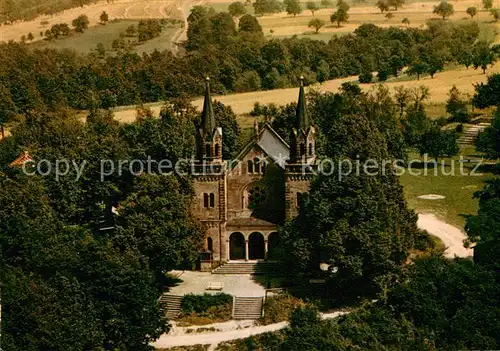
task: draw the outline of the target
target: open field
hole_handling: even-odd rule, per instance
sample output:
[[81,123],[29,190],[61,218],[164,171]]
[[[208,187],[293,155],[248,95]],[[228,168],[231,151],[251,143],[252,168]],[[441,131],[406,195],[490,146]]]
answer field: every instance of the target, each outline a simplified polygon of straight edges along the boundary
[[[478,209],[478,200],[473,198],[474,193],[482,189],[484,185],[484,181],[492,177],[491,173],[481,173],[481,170],[471,173],[475,165],[469,164],[464,164],[462,173],[460,169],[459,155],[452,159],[446,158],[443,165],[440,160],[437,168],[429,164],[427,170],[422,169],[421,165],[417,165],[414,170],[414,176],[407,171],[400,178],[401,182],[404,187],[405,196],[409,207],[414,209],[420,213],[432,213],[441,218],[446,222],[459,228],[463,228],[465,223],[465,216],[476,214]],[[445,199],[429,200],[418,198],[418,196],[429,194],[443,195]],[[461,149],[461,154],[466,158],[472,156],[477,156],[473,148]]]
[[[87,53],[96,49],[97,44],[101,42],[106,50],[111,50],[113,41],[119,38],[120,33],[124,33],[131,24],[137,27],[139,20],[116,20],[103,25],[91,27],[83,33],[72,33],[71,36],[49,41],[44,40],[33,43],[32,46],[38,49],[48,48],[57,49],[72,49],[81,53]],[[167,49],[168,50],[172,48],[172,39],[181,29],[181,24],[169,24],[163,30],[160,36],[136,46],[132,49],[139,54],[153,52],[156,48],[160,51]],[[125,38],[131,40],[135,40],[138,38]]]
[[[35,36],[35,40],[40,40],[39,32],[48,30],[53,24],[64,23],[71,25],[72,20],[83,14],[87,15],[91,26],[98,26],[100,14],[105,10],[108,14],[110,20],[117,19],[134,19],[136,20],[150,18],[172,18],[183,19],[182,3],[187,1],[177,0],[117,0],[111,3],[104,1],[100,1],[95,4],[75,8],[50,16],[41,16],[32,21],[17,22],[11,25],[6,25],[0,26],[0,41],[19,41],[22,35],[26,35],[31,32]],[[41,21],[47,21],[48,24],[41,25]]]
[[[387,82],[383,84],[390,89],[403,85],[408,88],[415,87],[422,85],[429,87],[430,93],[430,101],[435,105],[442,105],[448,98],[448,93],[452,86],[456,85],[461,92],[467,94],[474,94],[474,83],[486,82],[488,74],[496,73],[500,73],[500,66],[498,64],[488,69],[487,74],[482,74],[481,70],[475,70],[471,68],[467,71],[464,66],[456,67],[455,69],[437,73],[433,79],[430,76],[424,77],[419,80],[414,79],[405,81]],[[250,112],[256,102],[263,104],[274,103],[278,105],[283,105],[297,100],[297,88],[288,88],[269,91],[261,91],[221,96],[215,96],[214,98],[229,106],[239,115],[246,114]],[[357,77],[350,77],[327,81],[320,85],[316,85],[312,88],[322,91],[329,92],[336,92],[343,83],[351,81],[357,82]],[[135,120],[136,107],[134,106],[115,108],[115,115],[117,119],[123,122],[130,122]],[[159,113],[162,103],[154,103],[145,105],[152,109],[155,114]],[[370,84],[361,84],[362,89],[369,90],[379,83],[372,83]],[[200,109],[202,105],[202,98],[198,98],[193,101],[194,105]]]
[[[438,19],[439,17],[432,13],[434,7],[439,2],[406,1],[405,5],[396,11],[391,11],[395,17],[388,19],[375,6],[376,1],[358,2],[347,1],[351,6],[349,13],[349,21],[338,28],[336,24],[330,24],[330,15],[336,10],[332,8],[326,8],[316,11],[314,16],[325,21],[326,25],[320,31],[320,35],[314,35],[314,31],[308,27],[308,23],[313,17],[310,11],[306,10],[305,0],[302,4],[303,12],[294,17],[283,12],[275,14],[258,17],[260,23],[266,36],[282,38],[296,35],[300,37],[308,37],[319,40],[329,40],[333,34],[342,35],[352,32],[363,23],[372,23],[382,27],[398,26],[407,27],[401,23],[403,18],[409,18],[411,27],[424,27],[428,19]],[[500,29],[500,23],[494,23],[491,15],[486,11],[482,11],[482,1],[476,0],[452,1],[456,13],[450,17],[451,21],[471,19],[465,12],[468,7],[475,6],[479,11],[473,20],[481,23],[485,23],[493,28]],[[204,2],[219,11],[226,11],[231,2],[226,0],[205,0]],[[500,0],[495,0],[493,8],[500,8]],[[247,11],[253,15],[253,8],[247,5]]]

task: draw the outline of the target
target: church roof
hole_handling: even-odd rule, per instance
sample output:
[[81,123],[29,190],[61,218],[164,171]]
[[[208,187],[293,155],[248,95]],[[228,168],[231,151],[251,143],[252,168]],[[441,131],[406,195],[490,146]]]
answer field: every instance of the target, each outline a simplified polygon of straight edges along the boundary
[[204,134],[211,135],[216,128],[216,122],[212,104],[210,88],[210,80],[207,76],[205,90],[205,94],[203,108],[201,120],[201,127]]
[[29,155],[28,151],[24,151],[21,155],[9,164],[10,167],[19,167],[23,166],[25,162],[33,160],[31,156]]
[[271,157],[275,163],[284,168],[286,160],[288,160],[290,156],[290,151],[289,146],[269,124],[265,124],[258,134],[258,138],[252,140],[243,147],[236,157],[237,160],[242,159],[253,147],[257,146],[261,148],[267,156]]
[[276,227],[276,224],[258,218],[252,217],[247,217],[243,218],[236,218],[232,219],[227,222],[227,227],[232,227],[236,229],[238,228],[247,227],[265,227],[272,228],[272,229]]
[[304,79],[301,75],[300,79],[301,83],[300,84],[299,95],[298,102],[296,110],[296,124],[295,126],[297,130],[301,130],[301,129],[305,131],[309,128],[310,124],[309,117],[307,111],[304,88]]

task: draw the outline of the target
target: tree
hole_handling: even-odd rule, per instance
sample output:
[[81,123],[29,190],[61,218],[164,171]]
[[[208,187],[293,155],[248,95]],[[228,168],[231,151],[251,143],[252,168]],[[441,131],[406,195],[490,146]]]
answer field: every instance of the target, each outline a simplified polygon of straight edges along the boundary
[[349,15],[344,9],[340,8],[337,11],[331,15],[330,20],[332,23],[336,22],[339,28],[341,22],[347,22]]
[[288,14],[292,14],[294,17],[302,12],[302,8],[299,0],[284,0],[285,9]]
[[306,5],[307,9],[311,11],[312,15],[314,16],[315,11],[317,11],[319,9],[316,3],[317,2],[312,1],[308,1]]
[[394,16],[394,14],[390,12],[388,12],[387,14],[386,12],[385,18],[388,20],[392,19]]
[[480,108],[486,108],[490,106],[500,106],[500,96],[497,91],[500,91],[500,74],[495,73],[487,78],[487,83],[479,83],[475,85],[475,94],[473,97],[473,106]]
[[482,152],[490,159],[500,159],[500,110],[497,110],[494,117],[493,121],[490,127],[486,128],[483,132],[481,132],[476,140],[476,147],[478,151]]
[[262,15],[268,13],[273,13],[280,12],[282,9],[282,5],[279,1],[275,0],[256,0],[253,4],[254,10],[256,15]]
[[346,1],[342,0],[337,0],[337,9],[341,9],[347,13],[347,12],[350,8],[349,4]]
[[446,1],[441,1],[439,5],[435,6],[433,12],[434,13],[442,17],[444,19],[443,20],[449,17],[454,14],[454,10],[453,5],[449,3]]
[[405,0],[386,0],[388,1],[388,5],[393,7],[396,12],[400,6],[401,7],[405,2]]
[[459,147],[457,143],[458,136],[454,130],[441,130],[439,126],[434,123],[430,127],[423,135],[418,145],[418,148],[421,155],[427,154],[432,157],[437,161],[439,157],[451,157],[457,155],[459,151]]
[[468,7],[466,11],[466,12],[472,19],[477,13],[477,8],[475,7]]
[[376,7],[378,7],[382,14],[384,11],[388,11],[390,7],[389,8],[389,4],[387,0],[378,0],[377,4],[376,2]]
[[370,70],[365,70],[361,72],[359,76],[359,82],[362,83],[371,83],[373,79],[372,71],[371,73]]
[[485,10],[489,10],[492,9],[493,5],[493,0],[482,0],[483,6],[483,7]]
[[107,12],[103,11],[100,16],[100,19],[101,23],[106,24],[109,20],[109,14],[108,16]]
[[407,72],[409,76],[413,75],[417,75],[417,80],[419,80],[421,75],[428,72],[429,68],[429,66],[427,63],[423,62],[419,59],[414,61],[410,64],[410,65]]
[[458,55],[457,60],[458,63],[464,65],[467,69],[471,66],[473,65],[474,59],[474,55],[472,51],[473,48],[469,47],[466,47],[459,51]]
[[240,18],[239,25],[239,31],[242,32],[258,33],[262,33],[262,28],[257,20],[254,16],[247,14]]
[[493,17],[495,21],[496,23],[500,17],[500,10],[498,9],[492,9],[491,8],[490,13]]
[[228,12],[234,17],[239,17],[245,15],[247,12],[245,5],[241,2],[234,2],[230,4],[228,8]]
[[475,69],[479,68],[480,66],[483,71],[485,75],[488,65],[492,65],[496,60],[496,56],[490,47],[488,43],[484,41],[480,41],[474,45],[473,52],[472,51],[473,59],[473,65]]
[[406,17],[402,19],[402,24],[404,24],[408,26],[410,25],[410,22],[408,18]]
[[308,27],[314,27],[317,34],[321,28],[325,25],[325,22],[322,20],[318,18],[314,18],[309,21]]
[[458,89],[454,84],[449,93],[449,97],[446,104],[446,111],[450,116],[452,121],[463,123],[468,121],[467,103],[462,99],[462,95]]
[[[301,208],[297,217],[282,228],[280,237],[287,253],[285,263],[295,262],[293,270],[298,280],[320,273],[319,263],[326,263],[333,267],[337,267],[337,273],[324,275],[333,298],[340,291],[344,291],[343,296],[371,295],[381,288],[380,283],[391,276],[398,266],[405,262],[409,248],[413,246],[419,235],[416,225],[416,215],[406,208],[402,191],[395,176],[380,172],[374,172],[370,175],[363,172],[357,174],[348,172],[346,167],[343,172],[348,175],[340,178],[337,174],[321,175],[312,183],[309,196]],[[339,118],[334,117],[332,110],[320,119],[335,120],[328,134],[325,155],[335,160],[358,160],[362,163],[369,159],[376,160],[390,158],[387,144],[379,126],[364,114],[351,114],[347,113]],[[363,100],[358,94],[348,99]]]
[[333,4],[333,0],[321,0],[321,6],[327,8],[331,7]]
[[73,20],[72,23],[73,27],[75,27],[75,31],[77,32],[81,32],[81,33],[88,28],[89,22],[88,17],[85,15],[80,15],[80,16]]

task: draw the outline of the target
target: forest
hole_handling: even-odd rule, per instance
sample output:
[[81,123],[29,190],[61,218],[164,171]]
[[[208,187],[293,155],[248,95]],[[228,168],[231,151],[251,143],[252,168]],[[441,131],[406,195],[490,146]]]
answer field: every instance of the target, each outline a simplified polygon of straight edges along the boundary
[[266,40],[256,19],[249,15],[242,16],[237,29],[232,17],[226,13],[216,13],[206,7],[196,6],[190,15],[186,56],[180,57],[174,56],[168,51],[139,55],[125,51],[111,52],[103,57],[96,52],[86,55],[80,55],[70,50],[33,50],[29,44],[0,43],[0,124],[5,124],[15,116],[31,110],[55,110],[62,107],[77,109],[107,108],[151,102],[180,97],[202,95],[204,76],[212,76],[212,90],[218,94],[280,88],[297,85],[299,76],[304,75],[307,84],[357,74],[377,71],[380,81],[399,74],[405,66],[419,75],[433,74],[444,69],[445,64],[455,60],[462,64],[482,67],[480,62],[474,63],[474,51],[483,44],[474,44],[479,34],[477,23],[455,24],[438,21],[431,23],[428,29],[416,29],[380,28],[370,24],[362,25],[351,35],[333,39],[327,43],[305,39]]

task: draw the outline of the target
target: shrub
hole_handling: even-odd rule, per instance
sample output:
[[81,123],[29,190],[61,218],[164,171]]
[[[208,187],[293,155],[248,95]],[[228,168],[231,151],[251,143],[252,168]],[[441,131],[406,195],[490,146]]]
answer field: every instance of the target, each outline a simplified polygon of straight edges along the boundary
[[289,319],[292,313],[296,308],[306,306],[305,302],[295,297],[288,295],[280,295],[267,298],[264,307],[264,317],[261,318],[260,321],[264,325],[281,322]]
[[372,73],[368,71],[363,71],[359,76],[359,82],[362,83],[371,83],[373,78]]
[[212,307],[224,305],[228,304],[232,304],[232,296],[228,294],[223,293],[213,294],[208,294],[206,293],[202,295],[188,294],[184,296],[182,301],[181,308],[182,312],[187,313],[200,313],[208,311]]
[[463,124],[458,124],[456,127],[456,132],[458,133],[462,133],[464,129],[464,128]]
[[221,322],[227,321],[231,320],[232,316],[232,303],[226,303],[226,304],[215,306],[209,307],[206,311],[199,313],[194,312],[189,314],[181,313],[180,317],[177,320],[177,325],[181,326],[196,325],[204,325]]

